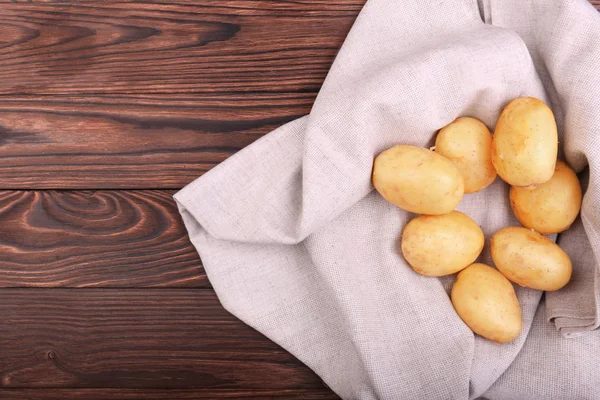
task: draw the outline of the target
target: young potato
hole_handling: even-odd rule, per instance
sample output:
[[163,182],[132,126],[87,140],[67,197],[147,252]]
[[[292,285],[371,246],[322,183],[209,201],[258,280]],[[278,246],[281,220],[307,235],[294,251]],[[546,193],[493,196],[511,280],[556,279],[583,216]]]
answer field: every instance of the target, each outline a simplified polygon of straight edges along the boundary
[[510,280],[522,286],[545,291],[553,291],[562,288],[569,282],[572,271],[572,265],[569,256],[557,245],[549,239],[535,231],[520,227],[505,227],[496,232],[491,238],[491,252],[492,258],[498,270]]
[[485,239],[481,229],[469,216],[457,211],[453,211],[447,214],[432,216],[421,216],[414,219],[407,224],[402,233],[401,249],[406,260],[416,272],[429,276],[442,276],[456,273],[474,262],[483,249]]
[[512,341],[520,334],[522,327],[522,316],[519,302],[512,285],[502,274],[495,269],[484,264],[475,263],[469,266],[459,273],[451,291],[451,301],[458,315],[472,331],[489,340],[499,343],[506,343]]
[[555,169],[554,174],[550,180],[534,188],[527,188],[511,187],[510,194],[511,207],[516,217],[524,227],[533,229],[542,234],[550,234],[562,232],[569,228],[579,213],[582,201],[582,191],[580,183],[576,174],[566,163],[558,160]]
[[476,192],[490,185],[496,179],[496,171],[492,163],[491,158],[492,135],[484,123],[474,118],[468,117],[461,117],[440,130],[437,136],[435,144],[435,151],[449,159],[457,166],[464,180],[465,193],[471,193]]
[[556,123],[551,109],[539,99],[528,97],[514,99],[505,107],[500,116],[495,129],[492,145],[492,161],[495,168],[500,177],[512,186],[523,187],[537,186],[549,180],[553,176],[558,149],[558,139]]
[[448,159],[430,150],[414,146],[402,145],[397,145],[383,152],[377,156],[374,162],[372,177],[373,183],[376,189],[385,199],[401,208],[414,213],[435,215],[448,213],[454,209],[462,199],[464,191],[463,179],[455,165]]

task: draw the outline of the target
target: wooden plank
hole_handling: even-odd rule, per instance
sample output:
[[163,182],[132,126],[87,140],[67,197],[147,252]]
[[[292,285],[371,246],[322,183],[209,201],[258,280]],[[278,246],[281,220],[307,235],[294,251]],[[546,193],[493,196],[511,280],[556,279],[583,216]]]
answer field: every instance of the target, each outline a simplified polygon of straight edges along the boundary
[[210,287],[198,256],[188,237],[172,196],[173,191],[104,191],[84,192],[50,191],[35,192],[27,191],[0,191],[0,287]]
[[68,399],[87,400],[199,400],[228,399],[232,400],[247,399],[259,400],[270,399],[335,400],[340,400],[332,391],[326,389],[296,390],[260,390],[246,391],[179,389],[155,390],[141,389],[11,389],[0,389],[0,397],[4,400],[64,400]]
[[290,92],[318,90],[335,55],[365,0],[287,2],[281,1],[240,1],[207,0],[191,4],[104,1],[100,2],[5,2],[0,9],[0,28],[3,32],[0,47],[0,94],[182,93],[247,92]]
[[181,188],[217,164],[271,130],[308,112],[334,57],[364,0],[288,2],[274,1],[211,0],[200,3],[112,2],[63,1],[17,3],[4,1],[0,10],[0,24],[3,34],[0,44],[0,110],[0,189],[76,189],[99,188],[111,189]]
[[169,188],[181,188],[232,154],[282,124],[308,113],[314,99],[314,94],[257,94],[249,96],[230,94],[199,96],[168,95],[92,96],[50,96],[0,97],[0,188],[6,189]]
[[313,372],[284,350],[232,316],[222,308],[212,290],[192,289],[1,289],[0,294],[0,339],[2,343],[2,356],[0,360],[0,386],[7,388],[41,387],[54,388],[185,388],[231,390],[323,390],[324,384]]

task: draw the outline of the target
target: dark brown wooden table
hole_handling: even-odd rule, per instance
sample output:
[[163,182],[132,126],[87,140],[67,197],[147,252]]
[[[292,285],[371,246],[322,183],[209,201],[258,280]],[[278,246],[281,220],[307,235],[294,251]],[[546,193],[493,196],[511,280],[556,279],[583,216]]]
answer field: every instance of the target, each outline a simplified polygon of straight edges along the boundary
[[249,1],[245,0],[49,1],[0,1],[0,399],[245,399],[283,398],[337,399],[314,373],[288,353],[229,314],[219,304],[179,216],[171,195],[206,171],[281,124],[307,114],[339,47],[365,0]]
[[177,213],[172,194],[223,160],[281,124],[307,114],[336,53],[365,0],[208,0],[84,1],[68,0],[0,1],[0,286],[0,399],[102,399],[337,399],[314,373],[288,353],[226,312],[219,304]]

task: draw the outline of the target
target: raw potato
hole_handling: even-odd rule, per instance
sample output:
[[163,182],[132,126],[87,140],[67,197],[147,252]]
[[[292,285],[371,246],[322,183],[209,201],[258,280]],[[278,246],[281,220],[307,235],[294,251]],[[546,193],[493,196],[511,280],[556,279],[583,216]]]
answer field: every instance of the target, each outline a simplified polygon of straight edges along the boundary
[[533,229],[542,234],[550,234],[562,232],[569,228],[576,218],[580,211],[582,199],[582,189],[576,174],[569,166],[559,160],[556,165],[554,174],[550,180],[532,189],[512,187],[510,191],[510,198],[511,206],[516,217],[524,227]]
[[461,117],[440,130],[437,136],[435,144],[435,151],[449,159],[457,166],[463,177],[464,181],[465,193],[471,193],[476,192],[490,185],[496,179],[496,171],[491,160],[492,135],[484,123],[474,118],[468,117]]
[[514,99],[505,107],[500,116],[495,129],[492,147],[492,162],[498,174],[504,180],[511,185],[521,187],[536,186],[549,180],[553,175],[557,156],[558,140],[556,123],[552,112],[548,106],[538,99],[529,97]]
[[522,286],[545,291],[553,291],[562,288],[569,282],[572,271],[572,265],[569,257],[561,248],[549,239],[535,231],[520,227],[506,227],[496,232],[491,238],[491,252],[493,260],[498,270],[510,280]]
[[512,284],[497,270],[484,264],[475,263],[471,265],[459,273],[451,291],[451,301],[457,313],[460,317],[472,331],[487,339],[500,343],[510,342],[518,336],[522,328],[522,316],[520,306]]
[[447,214],[432,216],[421,216],[414,219],[405,226],[402,235],[401,249],[406,260],[416,272],[429,276],[442,276],[455,273],[463,269],[475,261],[483,249],[485,239],[481,228],[468,216],[458,211],[454,211]]
[[375,188],[386,200],[410,212],[435,215],[448,213],[454,209],[462,199],[464,191],[463,179],[455,165],[448,159],[430,150],[414,146],[402,145],[397,145],[383,152],[375,158],[372,177]]

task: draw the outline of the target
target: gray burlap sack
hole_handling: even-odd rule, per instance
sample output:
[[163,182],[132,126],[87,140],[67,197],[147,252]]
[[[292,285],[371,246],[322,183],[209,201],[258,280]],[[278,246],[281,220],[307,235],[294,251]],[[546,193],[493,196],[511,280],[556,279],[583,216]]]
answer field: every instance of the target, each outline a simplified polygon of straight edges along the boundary
[[[600,332],[592,330],[598,326],[600,223],[600,15],[586,0],[452,0],[430,1],[402,0],[370,0],[364,7],[334,63],[310,114],[275,130],[193,182],[175,196],[193,242],[202,257],[208,276],[225,308],[297,356],[324,379],[344,399],[464,399],[482,396],[492,399],[600,399]],[[460,116],[474,116],[493,128],[503,106],[512,99],[524,95],[539,97],[553,107],[559,127],[560,143],[567,161],[579,172],[589,163],[590,176],[580,221],[558,240],[574,261],[573,281],[563,290],[547,294],[544,302],[540,291],[516,288],[524,316],[524,329],[517,341],[500,346],[474,335],[453,311],[447,292],[454,278],[427,278],[414,273],[397,250],[401,229],[412,216],[372,192],[371,171],[373,156],[396,143],[430,146],[437,130]],[[487,237],[502,226],[517,225],[508,205],[508,186],[499,179],[482,192],[466,195],[458,208],[480,223]],[[491,263],[487,246],[480,261]]]

